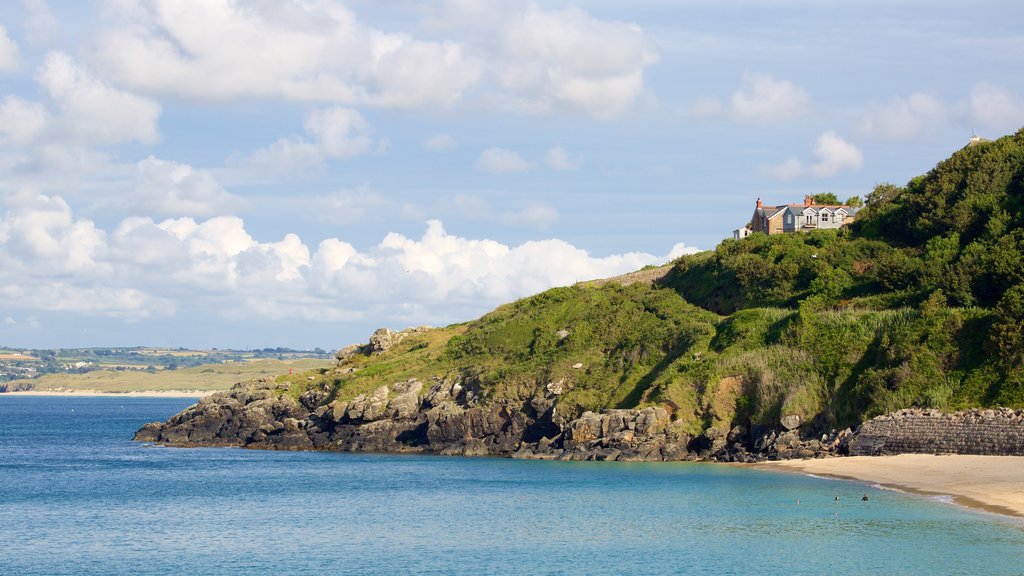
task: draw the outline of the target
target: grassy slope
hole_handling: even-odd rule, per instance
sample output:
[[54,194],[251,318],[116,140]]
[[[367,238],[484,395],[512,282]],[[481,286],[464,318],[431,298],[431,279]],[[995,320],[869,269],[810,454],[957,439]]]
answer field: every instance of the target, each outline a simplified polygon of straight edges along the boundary
[[53,374],[30,380],[18,380],[7,383],[12,389],[31,389],[41,391],[68,390],[92,390],[104,392],[158,391],[167,390],[207,391],[226,390],[238,381],[263,376],[280,374],[291,369],[299,373],[331,366],[332,361],[309,359],[290,361],[281,361],[273,359],[267,359],[240,363],[213,364],[189,368],[156,372],[99,370],[81,374]]
[[[519,403],[548,382],[564,380],[567,391],[559,406],[563,414],[657,403],[666,407],[694,433],[711,425],[774,424],[783,413],[819,419],[823,426],[843,426],[880,413],[912,405],[952,409],[989,405],[1024,406],[1024,373],[1007,343],[1022,333],[1011,312],[1024,306],[1011,298],[1024,277],[1021,261],[1022,207],[1024,131],[991,144],[961,151],[903,189],[887,185],[877,188],[858,228],[851,233],[830,231],[724,241],[715,251],[682,258],[665,286],[592,284],[552,290],[499,308],[476,321],[414,336],[383,356],[350,360],[357,372],[343,375],[325,371],[318,379],[331,378],[342,401],[394,381],[456,374],[477,377],[486,399]],[[946,219],[927,219],[929,201],[933,212],[945,211]],[[297,390],[308,383],[305,375],[292,377]]]

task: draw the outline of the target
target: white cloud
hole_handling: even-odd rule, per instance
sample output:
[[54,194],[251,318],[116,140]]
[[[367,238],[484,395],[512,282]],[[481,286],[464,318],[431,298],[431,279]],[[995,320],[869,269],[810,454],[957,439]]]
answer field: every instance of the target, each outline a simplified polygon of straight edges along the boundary
[[506,149],[498,147],[494,147],[484,150],[479,156],[476,164],[476,168],[481,171],[493,174],[512,173],[529,171],[533,168],[533,164],[525,160],[516,152]]
[[719,100],[708,97],[700,97],[695,100],[691,106],[690,111],[691,115],[698,119],[706,119],[720,117],[725,113],[725,108]]
[[897,97],[885,104],[873,104],[860,122],[858,128],[860,133],[866,136],[887,140],[907,140],[926,134],[947,119],[947,108],[937,99],[925,93],[915,93],[905,98]]
[[559,215],[557,211],[551,206],[540,204],[534,204],[517,211],[508,211],[502,214],[501,220],[508,224],[520,226],[525,226],[539,230],[546,230],[552,226],[557,222]]
[[467,55],[460,44],[447,41],[419,41],[404,33],[388,33],[366,25],[338,1],[237,3],[231,0],[211,0],[188,6],[172,0],[154,0],[146,2],[109,2],[107,29],[100,35],[93,58],[104,71],[119,82],[136,88],[209,100],[230,100],[249,97],[279,98],[288,100],[405,107],[418,106],[450,107],[481,77],[483,62]]
[[[20,271],[30,277],[53,275],[58,277],[66,273],[92,273],[100,270],[98,260],[105,246],[106,235],[89,220],[74,218],[70,206],[61,198],[37,194],[29,190],[7,196],[7,209],[4,219],[0,221],[0,257],[6,256],[2,267]],[[34,282],[27,282],[25,286],[34,286]]]
[[423,144],[424,149],[436,152],[454,150],[457,146],[457,142],[455,138],[447,134],[437,134],[427,139]]
[[339,224],[350,224],[365,218],[370,210],[387,204],[385,198],[366,185],[351,189],[344,189],[321,195],[291,198],[287,201],[301,210],[305,216],[317,221]]
[[418,39],[408,32],[387,32],[362,22],[339,1],[238,3],[231,0],[210,0],[190,7],[171,0],[109,1],[106,20],[90,59],[117,83],[145,91],[176,94],[206,100],[233,100],[241,98],[273,98],[357,106],[451,108],[468,99],[487,107],[531,113],[570,112],[605,118],[625,113],[644,92],[644,70],[658,61],[654,44],[638,25],[598,19],[578,8],[547,10],[532,2],[446,2],[437,14],[437,24],[451,40]]
[[548,167],[553,170],[560,171],[575,170],[582,166],[582,159],[578,156],[574,156],[561,146],[555,146],[548,150],[545,157],[545,161]]
[[1008,90],[1001,86],[987,82],[980,82],[973,87],[969,100],[969,113],[971,121],[979,127],[996,131],[1000,133],[1017,131],[1024,123],[1024,103]]
[[25,24],[25,33],[30,43],[38,45],[48,45],[53,43],[57,38],[59,31],[59,25],[46,0],[23,0],[22,2],[27,12],[27,16]]
[[144,143],[155,142],[158,138],[157,122],[160,115],[160,106],[150,100],[115,88],[100,80],[94,78],[65,53],[57,51],[49,53],[37,75],[37,79],[61,113],[63,127],[73,136],[86,141],[100,143],[116,143],[134,140]]
[[676,243],[670,251],[668,258],[668,260],[674,260],[685,255],[695,254],[701,251],[699,248],[688,246],[683,243]]
[[645,68],[658,61],[657,51],[638,25],[600,20],[573,6],[562,10],[545,10],[530,2],[525,7],[505,14],[495,35],[498,40],[499,52],[493,60],[491,72],[499,85],[516,108],[531,113],[545,113],[555,111],[580,112],[600,118],[609,118],[625,112],[643,92]]
[[764,170],[767,175],[784,180],[788,180],[801,177],[825,178],[830,177],[843,170],[852,169],[859,169],[863,164],[863,155],[859,148],[843,139],[834,132],[828,131],[820,135],[814,146],[813,152],[818,161],[806,166],[797,158],[792,158],[778,165]]
[[0,25],[0,73],[12,72],[18,69],[21,57],[18,47],[14,41],[9,38],[6,28]]
[[803,89],[787,80],[777,80],[768,74],[745,74],[743,78],[743,86],[732,95],[732,115],[737,121],[764,124],[791,120],[807,115],[811,107],[810,97]]
[[[267,147],[256,151],[248,160],[249,165],[262,171],[275,172],[297,171],[321,165],[327,159],[343,159],[368,153],[373,150],[375,143],[371,135],[371,127],[357,111],[349,108],[335,107],[321,110],[316,110],[307,115],[304,127],[307,138],[294,135],[280,139]],[[387,148],[385,144],[377,148],[381,150]]]
[[167,216],[208,216],[227,213],[239,208],[244,204],[241,199],[227,192],[209,172],[195,169],[188,165],[159,159],[151,156],[137,164],[137,177],[135,189],[134,207],[148,214]]
[[0,102],[0,139],[22,147],[33,142],[45,131],[49,121],[49,116],[44,107],[37,103],[24,100],[15,96],[8,96]]
[[[513,246],[449,235],[439,221],[430,221],[419,239],[388,233],[380,243],[363,251],[338,238],[325,239],[313,250],[295,234],[287,234],[278,242],[254,240],[239,217],[220,216],[201,221],[186,217],[159,221],[141,217],[126,218],[110,233],[97,228],[89,219],[75,217],[63,199],[27,193],[8,198],[8,208],[0,224],[0,296],[10,312],[61,311],[135,320],[176,314],[180,308],[201,314],[231,318],[286,318],[315,321],[352,321],[370,315],[382,323],[439,323],[468,319],[496,305],[552,287],[588,279],[612,276],[669,260],[640,252],[596,258],[562,240],[550,239]],[[542,206],[526,208],[519,217],[544,219],[549,214]],[[683,250],[676,245],[670,257]]]

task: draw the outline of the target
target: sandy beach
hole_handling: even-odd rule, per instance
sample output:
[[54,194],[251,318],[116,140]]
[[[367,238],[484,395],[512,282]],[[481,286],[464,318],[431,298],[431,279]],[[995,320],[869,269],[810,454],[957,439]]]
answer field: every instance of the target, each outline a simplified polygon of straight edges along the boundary
[[97,397],[152,397],[156,398],[167,397],[183,397],[202,398],[213,394],[217,391],[173,390],[118,392],[104,392],[93,390],[44,391],[29,390],[31,391],[19,391],[2,393],[0,396],[74,396]]
[[759,466],[765,469],[795,471],[838,478],[862,481],[918,494],[951,496],[957,504],[1024,518],[1024,457],[1001,456],[945,455],[905,454],[904,455],[873,457],[869,456],[771,462]]

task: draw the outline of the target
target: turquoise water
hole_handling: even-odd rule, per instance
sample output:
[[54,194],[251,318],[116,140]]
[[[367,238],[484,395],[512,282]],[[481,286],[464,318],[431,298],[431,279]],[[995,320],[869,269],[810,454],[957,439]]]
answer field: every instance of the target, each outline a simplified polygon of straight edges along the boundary
[[762,575],[881,574],[1024,574],[1024,530],[1018,521],[961,509],[936,500],[868,488],[860,484],[708,464],[571,463],[457,458],[146,447],[129,440],[141,423],[168,417],[192,402],[186,399],[0,397],[0,574],[601,574],[758,574]]

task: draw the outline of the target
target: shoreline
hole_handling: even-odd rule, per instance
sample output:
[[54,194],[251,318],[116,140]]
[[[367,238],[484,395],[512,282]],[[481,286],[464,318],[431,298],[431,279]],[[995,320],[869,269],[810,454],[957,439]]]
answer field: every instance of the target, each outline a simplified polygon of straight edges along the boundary
[[788,473],[799,473],[871,484],[885,488],[923,496],[949,496],[956,505],[1024,520],[1024,456],[1006,456],[902,454],[890,456],[850,456],[824,459],[773,461],[754,465],[757,469]]
[[63,390],[59,391],[49,390],[37,390],[15,391],[0,393],[0,397],[11,396],[46,396],[69,397],[104,397],[137,398],[178,398],[182,397],[193,398],[203,398],[211,395],[219,391],[173,390],[148,390],[124,392],[109,392],[84,389],[82,390]]

